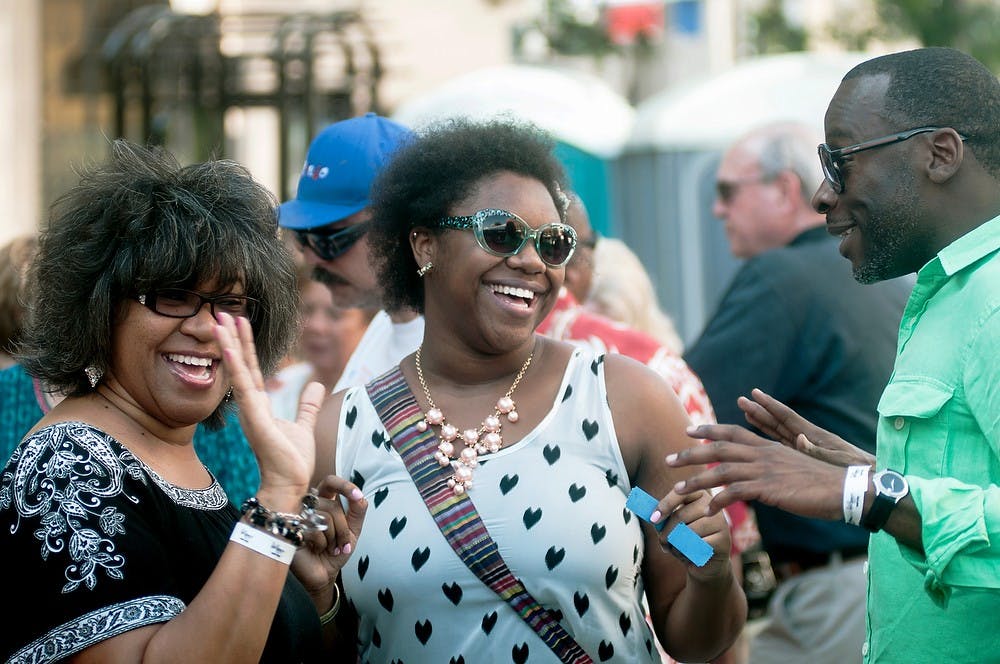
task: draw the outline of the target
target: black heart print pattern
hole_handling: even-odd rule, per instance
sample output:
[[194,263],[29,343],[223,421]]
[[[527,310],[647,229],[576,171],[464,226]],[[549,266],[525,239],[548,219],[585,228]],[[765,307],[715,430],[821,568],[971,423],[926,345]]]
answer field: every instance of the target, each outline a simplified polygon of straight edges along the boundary
[[549,548],[545,556],[546,565],[550,571],[552,570],[562,562],[565,556],[565,548],[556,549],[554,546]]
[[507,495],[518,484],[519,478],[518,474],[510,475],[505,475],[501,478],[499,486],[502,494]]
[[411,565],[416,572],[428,561],[430,554],[430,549],[426,547],[422,549],[418,548],[413,551],[411,558]]
[[456,606],[460,603],[463,595],[463,590],[457,583],[453,582],[451,584],[443,583],[442,586],[442,590],[445,596]]
[[526,529],[530,530],[541,519],[542,513],[542,509],[533,509],[529,507],[525,511],[522,518]]
[[391,449],[391,443],[382,430],[374,430],[371,436],[371,441],[374,447],[378,448],[383,447],[387,450]]
[[422,645],[426,645],[431,636],[433,630],[431,622],[428,619],[423,621],[417,621],[414,626],[415,635]]
[[390,524],[389,531],[392,538],[395,539],[405,527],[407,522],[407,517],[405,516],[394,518]]

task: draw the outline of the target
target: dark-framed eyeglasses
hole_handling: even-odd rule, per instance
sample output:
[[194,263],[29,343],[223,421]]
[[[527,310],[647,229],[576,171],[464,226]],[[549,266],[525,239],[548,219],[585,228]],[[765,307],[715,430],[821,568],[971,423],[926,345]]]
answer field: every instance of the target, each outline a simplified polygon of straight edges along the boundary
[[[842,158],[848,155],[863,151],[890,145],[905,141],[919,134],[934,132],[944,128],[936,126],[924,126],[873,139],[834,150],[824,143],[818,146],[818,152],[824,175],[826,181],[838,195],[844,192],[844,178],[841,166]],[[960,139],[964,141],[966,137],[960,134]]]
[[322,260],[330,261],[343,254],[367,232],[369,228],[368,221],[343,228],[335,229],[328,229],[324,227],[320,229],[298,229],[293,231],[297,242],[304,250],[307,246]]
[[204,304],[208,302],[213,318],[220,312],[251,319],[258,304],[257,300],[248,296],[228,294],[214,295],[205,295],[197,292],[176,288],[165,288],[138,295],[136,299],[142,304],[159,315],[175,318],[190,318],[196,316]]
[[501,209],[482,209],[472,215],[446,217],[439,220],[438,225],[442,227],[462,230],[472,228],[479,246],[492,255],[503,257],[513,256],[522,250],[528,241],[532,241],[541,260],[551,267],[561,267],[572,257],[577,245],[577,235],[574,229],[565,223],[557,222],[548,223],[536,229],[531,228],[529,224],[515,214]]
[[716,194],[718,199],[725,204],[729,204],[743,186],[754,184],[758,184],[772,181],[774,178],[759,176],[749,177],[731,180],[718,180],[716,183]]

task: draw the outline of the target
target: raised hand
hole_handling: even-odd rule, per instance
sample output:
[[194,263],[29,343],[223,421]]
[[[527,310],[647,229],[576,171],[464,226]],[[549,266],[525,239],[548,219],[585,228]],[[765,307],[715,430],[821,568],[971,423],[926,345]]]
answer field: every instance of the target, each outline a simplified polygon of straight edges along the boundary
[[817,459],[840,466],[861,465],[870,465],[874,467],[875,459],[873,455],[855,446],[838,436],[809,422],[783,403],[758,389],[754,389],[751,394],[753,398],[740,397],[737,402],[749,424],[785,445]]
[[221,349],[226,374],[232,383],[234,398],[239,407],[239,417],[242,428],[257,458],[261,477],[259,496],[262,504],[273,510],[298,512],[298,503],[308,489],[309,482],[315,463],[315,442],[313,432],[318,411],[325,395],[325,389],[318,383],[309,384],[303,392],[295,422],[289,422],[273,417],[262,373],[259,366],[250,323],[246,318],[236,318],[224,313],[218,313],[215,334]]

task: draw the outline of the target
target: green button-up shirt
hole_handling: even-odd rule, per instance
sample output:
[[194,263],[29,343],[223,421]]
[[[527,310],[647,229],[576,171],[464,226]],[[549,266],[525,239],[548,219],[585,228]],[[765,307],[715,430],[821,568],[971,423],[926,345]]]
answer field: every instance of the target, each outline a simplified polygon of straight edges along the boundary
[[894,468],[906,476],[922,520],[923,555],[882,532],[870,539],[868,625],[864,662],[950,662],[1000,662],[1000,220],[998,216],[951,243],[918,272],[916,283],[901,320],[895,368],[878,406],[877,468]]

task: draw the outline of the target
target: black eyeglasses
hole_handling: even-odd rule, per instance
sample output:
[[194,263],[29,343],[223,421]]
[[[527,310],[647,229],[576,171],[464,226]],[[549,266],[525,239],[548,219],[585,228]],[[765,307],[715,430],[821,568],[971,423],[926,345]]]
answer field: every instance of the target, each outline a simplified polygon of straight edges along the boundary
[[741,188],[746,185],[770,182],[773,178],[768,178],[757,176],[731,180],[720,180],[716,182],[716,195],[721,202],[728,204],[736,195]]
[[484,209],[468,216],[454,216],[444,218],[438,221],[439,226],[461,230],[473,228],[478,245],[492,255],[503,257],[513,256],[522,250],[528,241],[533,241],[537,252],[542,261],[552,267],[561,267],[573,256],[577,243],[576,231],[569,225],[559,222],[548,223],[534,230],[525,221],[513,213],[498,209]]
[[344,253],[368,231],[368,223],[360,223],[348,227],[330,230],[319,230],[315,229],[303,230],[294,230],[294,234],[298,243],[303,249],[308,247],[322,260],[330,261]]
[[196,316],[204,304],[208,302],[213,317],[222,312],[235,316],[251,318],[259,301],[247,296],[227,294],[211,296],[183,289],[169,288],[161,289],[138,295],[136,300],[159,315],[175,318],[188,318]]
[[[942,127],[926,126],[907,130],[838,149],[833,151],[826,143],[818,145],[818,152],[826,182],[830,184],[835,193],[840,194],[844,192],[844,177],[841,168],[841,161],[844,156],[867,150],[890,145],[907,140],[919,134],[933,132],[942,129]],[[965,136],[960,135],[961,140],[966,140]]]

